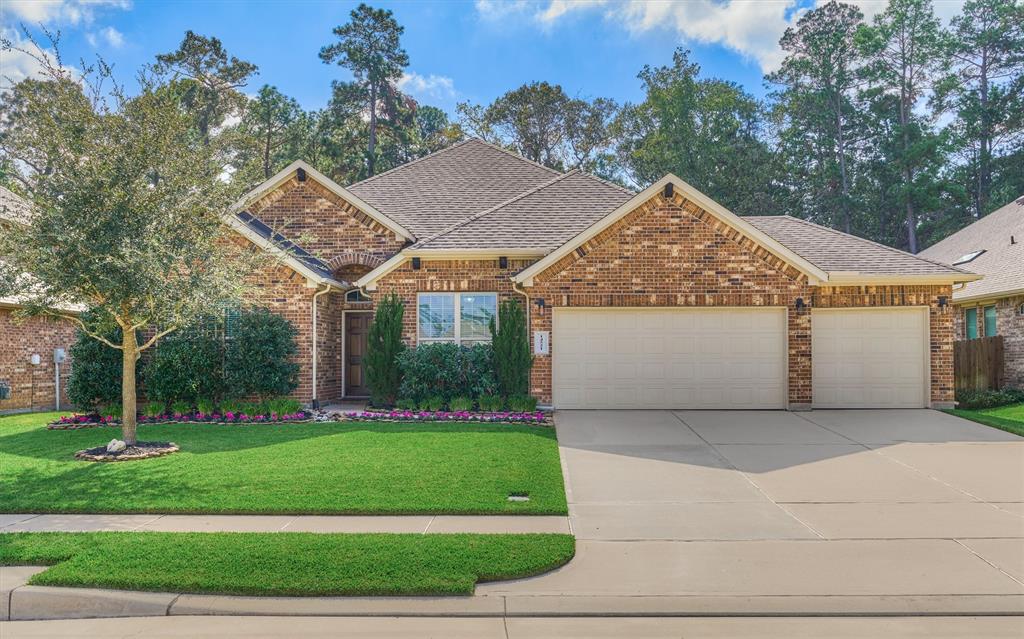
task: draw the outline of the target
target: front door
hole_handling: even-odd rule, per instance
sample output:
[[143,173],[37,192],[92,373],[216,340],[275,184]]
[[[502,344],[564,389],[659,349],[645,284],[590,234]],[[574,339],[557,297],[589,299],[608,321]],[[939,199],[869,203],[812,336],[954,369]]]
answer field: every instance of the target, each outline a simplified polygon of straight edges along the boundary
[[350,397],[364,397],[370,395],[365,376],[365,357],[367,349],[369,327],[373,317],[373,312],[350,312],[345,314],[345,396]]

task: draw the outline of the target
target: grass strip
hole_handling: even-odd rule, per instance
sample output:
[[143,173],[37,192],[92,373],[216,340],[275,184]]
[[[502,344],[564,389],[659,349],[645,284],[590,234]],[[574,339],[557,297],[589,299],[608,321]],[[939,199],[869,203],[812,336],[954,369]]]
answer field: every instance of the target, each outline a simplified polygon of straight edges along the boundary
[[1024,404],[1015,404],[997,408],[981,410],[973,410],[953,409],[944,412],[1024,437]]
[[52,565],[29,580],[32,585],[103,588],[148,591],[273,596],[358,596],[471,595],[476,583],[537,575],[567,563],[574,555],[574,537],[560,534],[358,534],[101,532],[95,533],[0,533],[0,565]]

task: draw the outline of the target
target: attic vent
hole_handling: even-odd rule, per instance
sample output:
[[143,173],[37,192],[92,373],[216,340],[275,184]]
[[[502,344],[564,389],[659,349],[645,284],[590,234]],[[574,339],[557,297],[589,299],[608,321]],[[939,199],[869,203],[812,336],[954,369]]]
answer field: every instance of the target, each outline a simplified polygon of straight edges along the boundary
[[587,255],[587,251],[584,247],[580,246],[575,251],[578,257],[582,258],[583,257]]
[[305,182],[306,180],[306,173],[304,169],[302,168],[298,168],[296,173],[297,179],[300,182]]

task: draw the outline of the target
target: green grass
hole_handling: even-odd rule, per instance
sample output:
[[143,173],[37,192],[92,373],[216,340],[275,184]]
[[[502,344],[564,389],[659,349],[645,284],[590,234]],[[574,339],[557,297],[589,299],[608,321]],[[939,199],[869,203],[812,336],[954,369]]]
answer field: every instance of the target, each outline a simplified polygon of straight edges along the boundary
[[542,573],[569,562],[574,553],[574,539],[566,534],[470,535],[259,533],[208,533],[111,532],[105,533],[0,533],[0,565],[53,565],[30,579],[30,584],[154,591],[276,596],[385,595],[469,595],[477,582],[525,577]]
[[951,414],[1015,434],[1024,437],[1024,403],[995,408],[980,410],[970,410],[956,409],[945,411]]
[[[114,463],[91,463],[72,459],[75,451],[100,445],[121,434],[117,428],[95,428],[72,431],[48,431],[42,426],[56,414],[37,414],[0,417],[0,512],[356,514],[563,514],[567,511],[555,431],[549,428],[522,425],[337,423],[272,425],[140,425],[139,440],[175,441],[182,451],[162,458]],[[528,502],[508,502],[507,497],[515,493],[529,494]]]

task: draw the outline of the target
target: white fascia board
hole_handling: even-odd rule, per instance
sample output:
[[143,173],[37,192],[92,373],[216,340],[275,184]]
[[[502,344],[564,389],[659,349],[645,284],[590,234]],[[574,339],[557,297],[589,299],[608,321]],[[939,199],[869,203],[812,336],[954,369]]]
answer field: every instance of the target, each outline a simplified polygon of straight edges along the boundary
[[827,273],[790,250],[673,174],[667,174],[662,178],[540,260],[515,276],[513,281],[528,286],[533,284],[533,278],[541,273],[577,248],[609,227],[626,215],[657,195],[668,183],[672,183],[683,197],[735,228],[808,276],[811,283],[827,280]]
[[537,258],[543,256],[545,252],[525,249],[443,249],[406,249],[396,254],[384,263],[366,274],[354,283],[357,287],[372,291],[376,289],[376,281],[388,274],[412,258],[418,257],[424,260],[492,260],[498,257],[521,258]]
[[828,273],[828,279],[819,284],[830,286],[883,285],[904,285],[953,284],[981,280],[983,276],[977,274],[965,273],[907,274],[865,274],[858,272],[834,271]]
[[267,180],[249,192],[233,205],[231,212],[236,213],[275,189],[288,180],[300,168],[306,172],[308,178],[312,178],[323,186],[402,238],[411,241],[415,241],[415,237],[410,231],[350,192],[302,160],[296,160]]

